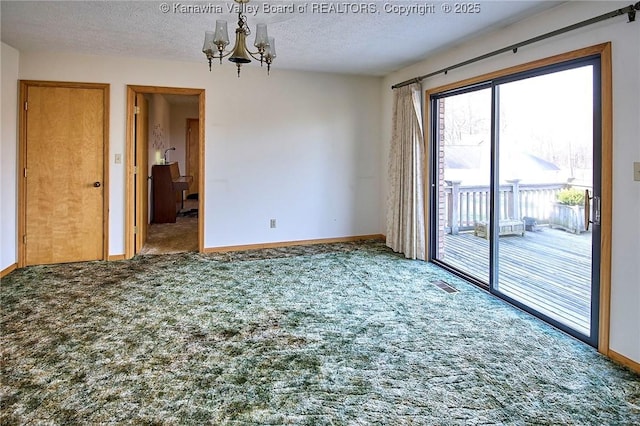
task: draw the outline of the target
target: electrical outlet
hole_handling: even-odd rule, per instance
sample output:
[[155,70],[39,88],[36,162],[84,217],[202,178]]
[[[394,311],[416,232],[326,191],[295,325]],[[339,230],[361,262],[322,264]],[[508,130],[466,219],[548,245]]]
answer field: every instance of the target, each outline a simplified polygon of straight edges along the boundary
[[118,154],[120,153],[116,154],[115,153],[114,159],[114,163],[117,164],[121,164],[122,160],[122,154]]
[[276,219],[270,219],[270,228],[276,228]]
[[634,181],[640,181],[640,162],[634,162]]

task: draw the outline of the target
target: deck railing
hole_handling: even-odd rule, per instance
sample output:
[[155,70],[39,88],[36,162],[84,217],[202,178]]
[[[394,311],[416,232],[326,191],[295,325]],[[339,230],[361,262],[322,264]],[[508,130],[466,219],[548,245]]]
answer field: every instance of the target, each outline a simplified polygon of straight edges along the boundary
[[[511,180],[499,187],[499,219],[521,219],[525,217],[531,217],[536,219],[537,223],[547,223],[550,215],[552,206],[558,192],[567,187],[567,183],[535,184],[520,184],[520,180]],[[488,222],[490,209],[489,186],[473,185],[461,185],[461,181],[445,181],[444,194],[444,202],[445,232],[456,235],[460,231],[473,229],[476,222]]]

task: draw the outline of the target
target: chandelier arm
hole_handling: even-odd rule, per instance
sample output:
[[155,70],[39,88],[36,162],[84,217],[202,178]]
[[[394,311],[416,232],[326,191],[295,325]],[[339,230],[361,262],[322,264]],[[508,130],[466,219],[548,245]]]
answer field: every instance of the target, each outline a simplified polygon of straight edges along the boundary
[[252,52],[247,49],[246,51],[251,57],[257,61],[263,62],[264,60],[264,54],[260,54],[260,52],[259,51],[255,52]]
[[227,57],[232,54],[233,51],[227,51],[224,55],[220,55],[220,54],[211,56],[214,59],[222,59]]

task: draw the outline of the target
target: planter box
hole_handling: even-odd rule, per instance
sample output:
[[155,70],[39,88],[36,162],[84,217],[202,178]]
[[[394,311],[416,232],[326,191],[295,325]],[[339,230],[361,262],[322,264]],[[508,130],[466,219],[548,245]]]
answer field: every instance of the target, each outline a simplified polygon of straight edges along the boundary
[[[499,220],[499,236],[511,235],[515,235],[524,236],[525,230],[525,225],[524,221],[520,220]],[[474,235],[479,237],[489,239],[488,222],[477,222],[474,227]]]
[[565,205],[554,203],[549,223],[550,227],[563,229],[566,231],[578,234],[585,231],[584,213],[584,205],[574,206]]

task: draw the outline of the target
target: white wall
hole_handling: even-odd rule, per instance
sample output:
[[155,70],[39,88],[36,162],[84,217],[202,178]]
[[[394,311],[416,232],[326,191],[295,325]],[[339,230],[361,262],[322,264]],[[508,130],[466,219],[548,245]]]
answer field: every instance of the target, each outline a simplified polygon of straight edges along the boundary
[[[612,19],[519,49],[517,54],[504,54],[422,81],[423,89],[436,87],[493,71],[608,41],[612,42],[614,133],[613,186],[612,284],[610,349],[639,363],[640,361],[640,182],[633,182],[632,163],[640,160],[640,45],[640,22],[627,23],[627,15]],[[381,167],[385,167],[391,133],[392,95],[391,85],[437,70],[538,35],[627,6],[631,2],[609,1],[568,2],[534,17],[484,36],[387,76],[382,83],[383,113],[383,150]],[[383,184],[383,201],[386,196],[386,184]]]
[[0,213],[0,270],[3,270],[17,262],[17,142],[17,115],[19,60],[19,52],[5,43],[1,43],[0,51],[1,71],[1,97],[0,114],[1,118],[0,163]]
[[[170,106],[168,102],[162,94],[147,94],[148,102],[148,176],[151,176],[151,169],[154,164],[163,164],[165,150],[172,146],[170,139],[171,131]],[[167,158],[169,162],[175,161],[176,157],[174,152],[167,152]]]
[[[213,228],[207,231],[206,246],[241,244],[264,241],[286,241],[380,233],[379,222],[379,117],[380,111],[379,78],[345,77],[327,74],[275,73],[269,77],[240,77],[246,85],[242,92],[253,95],[226,99],[224,108],[214,113],[212,121],[207,121],[207,132],[213,137],[205,152],[207,192],[205,210]],[[277,219],[277,229],[269,229],[270,218]],[[213,96],[227,97],[214,92]]]
[[[380,161],[380,78],[284,71],[274,67],[269,77],[256,63],[243,67],[241,79],[231,64],[215,67],[210,74],[205,63],[159,61],[134,58],[102,57],[42,52],[20,52],[20,79],[31,79],[107,83],[111,84],[110,121],[110,216],[109,254],[116,255],[124,253],[125,193],[125,162],[113,164],[114,153],[125,155],[126,84],[174,87],[204,88],[206,92],[205,193],[205,247],[326,238],[379,233]],[[269,229],[270,218],[277,218],[277,229]]]

